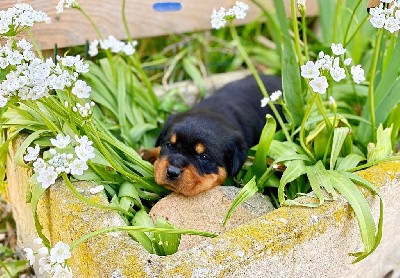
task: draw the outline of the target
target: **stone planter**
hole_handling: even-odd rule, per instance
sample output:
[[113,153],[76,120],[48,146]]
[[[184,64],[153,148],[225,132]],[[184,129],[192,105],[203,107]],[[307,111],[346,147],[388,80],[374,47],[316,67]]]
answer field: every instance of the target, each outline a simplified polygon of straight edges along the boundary
[[[75,277],[385,277],[400,277],[400,235],[398,227],[400,220],[400,162],[383,163],[358,174],[376,184],[381,191],[385,207],[383,235],[382,242],[375,252],[366,259],[356,264],[352,264],[353,259],[348,253],[363,250],[356,219],[349,205],[343,200],[327,202],[321,207],[314,209],[299,207],[284,207],[273,211],[223,234],[202,245],[164,257],[149,254],[125,233],[120,232],[101,235],[86,242],[75,249],[70,263]],[[117,213],[88,206],[79,202],[62,182],[58,182],[45,193],[40,202],[38,213],[46,235],[54,242],[61,241],[68,243],[91,231],[110,226],[123,225],[123,221]],[[32,247],[36,237],[30,205],[25,203],[25,195],[30,173],[24,168],[16,165],[14,160],[15,144],[10,149],[7,165],[8,192],[17,224],[18,242],[21,247]],[[106,204],[106,198],[101,194],[94,195],[88,194],[89,182],[76,183],[77,188],[94,201]],[[368,197],[374,216],[378,216],[379,202],[377,198]]]

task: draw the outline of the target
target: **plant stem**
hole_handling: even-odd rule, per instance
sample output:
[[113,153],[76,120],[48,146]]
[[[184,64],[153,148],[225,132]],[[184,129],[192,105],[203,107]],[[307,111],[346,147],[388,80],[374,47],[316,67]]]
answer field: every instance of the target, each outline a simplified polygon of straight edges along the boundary
[[351,26],[352,26],[352,22],[355,15],[355,13],[362,2],[364,0],[359,0],[351,14],[350,21],[349,19],[347,30],[346,28],[346,32],[344,38],[344,43],[348,42],[347,41],[347,37]]
[[306,14],[305,7],[304,5],[304,9],[301,10],[301,14],[302,32],[303,37],[304,53],[307,61],[308,60],[309,60],[308,46],[307,35],[307,31]]
[[377,66],[379,58],[381,40],[382,40],[383,33],[384,29],[382,27],[378,32],[377,38],[376,38],[374,54],[371,68],[369,84],[368,96],[369,104],[371,128],[372,138],[375,143],[376,139],[376,131],[375,133],[376,125],[375,104],[374,88],[374,84]]
[[169,228],[142,227],[138,226],[114,226],[112,227],[108,227],[94,231],[85,235],[73,242],[70,246],[70,251],[74,250],[78,245],[94,237],[111,232],[119,232],[123,231],[130,232],[128,231],[135,232],[151,232],[169,234],[177,234],[196,235],[214,238],[218,235],[211,233],[192,230],[185,230]]
[[368,168],[377,164],[385,162],[394,161],[400,161],[400,155],[396,155],[398,156],[393,156],[380,160],[370,162],[347,170],[347,172],[353,172],[358,171],[363,169]]
[[124,214],[128,216],[132,217],[135,216],[131,213],[119,207],[114,206],[104,205],[94,202],[91,200],[85,197],[76,190],[76,189],[65,173],[62,173],[62,177],[64,181],[67,186],[76,197],[82,202],[94,207],[102,209],[115,210]]
[[[130,57],[133,64],[140,76],[140,77],[145,84],[147,88],[148,89],[154,105],[158,105],[159,101],[154,92],[152,84],[149,79],[147,75],[144,71],[140,62],[140,58],[137,52],[136,51],[132,57]],[[127,23],[125,9],[126,5],[126,1],[122,0],[122,4],[121,13],[123,25],[128,38],[129,44],[130,42],[133,46],[133,38],[131,34]]]
[[297,15],[296,10],[296,2],[295,0],[291,0],[291,6],[292,26],[294,35],[294,39],[295,47],[297,53],[299,64],[302,65],[304,64],[302,53],[301,51],[300,40],[298,25]]
[[26,29],[31,40],[32,45],[33,45],[35,50],[42,61],[44,61],[44,57],[42,52],[40,48],[41,47],[39,47],[34,35],[33,36],[33,31],[32,33],[31,28],[28,28]]
[[334,128],[333,127],[332,124],[330,120],[327,115],[327,113],[321,99],[321,95],[317,94],[317,106],[320,113],[323,117],[325,122],[329,132],[330,131]]
[[363,25],[367,20],[369,17],[369,15],[367,15],[367,17],[366,15],[361,23],[360,23],[355,31],[349,39],[348,41],[345,41],[343,47],[346,48],[349,43],[350,43],[357,33],[359,33],[359,31]]
[[343,0],[337,0],[336,8],[335,13],[334,23],[332,37],[332,42],[335,42],[336,38],[337,27],[338,23],[339,13],[341,9],[342,1]]
[[[249,69],[253,75],[262,93],[265,97],[269,97],[268,93],[259,75],[257,70],[253,64],[251,60],[246,51],[242,45],[235,26],[231,25],[230,24],[230,29],[232,37],[241,55]],[[287,141],[292,142],[292,140],[291,136],[290,136],[281,116],[277,110],[274,104],[270,101],[268,104],[273,112],[275,117],[279,123],[285,135]]]
[[102,35],[99,29],[91,17],[79,6],[77,7],[76,7],[89,22],[90,23],[97,34],[100,40],[101,38],[102,40]]
[[301,123],[299,136],[300,144],[303,149],[312,160],[315,161],[315,157],[307,147],[305,143],[305,125],[311,113],[311,110],[316,98],[317,98],[317,94],[314,94],[307,105],[306,108],[302,123]]

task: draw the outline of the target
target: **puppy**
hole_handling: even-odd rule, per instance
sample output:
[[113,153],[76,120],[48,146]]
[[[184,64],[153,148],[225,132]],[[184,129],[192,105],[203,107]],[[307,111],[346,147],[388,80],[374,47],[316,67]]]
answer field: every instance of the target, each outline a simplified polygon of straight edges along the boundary
[[[263,96],[254,78],[250,76],[241,80],[230,83],[221,88],[213,95],[205,99],[186,112],[172,115],[167,119],[156,142],[156,148],[145,155],[145,159],[154,160],[154,178],[157,183],[173,191],[184,195],[191,196],[201,193],[223,183],[228,176],[235,176],[241,168],[247,157],[247,152],[249,148],[258,143],[261,132],[265,124],[267,114],[273,114],[269,107],[261,107],[260,102]],[[281,77],[262,75],[261,77],[269,93],[282,89]]]

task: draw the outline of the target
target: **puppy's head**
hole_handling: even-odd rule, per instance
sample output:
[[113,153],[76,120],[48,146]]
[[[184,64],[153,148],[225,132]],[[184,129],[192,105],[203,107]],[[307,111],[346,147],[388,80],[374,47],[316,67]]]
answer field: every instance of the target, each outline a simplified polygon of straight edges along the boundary
[[235,175],[245,161],[247,149],[244,140],[239,132],[229,127],[229,123],[225,122],[216,115],[204,113],[196,113],[190,112],[174,116],[169,118],[164,127],[158,139],[156,144],[160,149],[160,155],[154,164],[154,176],[157,183],[175,192],[189,196],[195,195],[212,188],[223,183],[228,175]]

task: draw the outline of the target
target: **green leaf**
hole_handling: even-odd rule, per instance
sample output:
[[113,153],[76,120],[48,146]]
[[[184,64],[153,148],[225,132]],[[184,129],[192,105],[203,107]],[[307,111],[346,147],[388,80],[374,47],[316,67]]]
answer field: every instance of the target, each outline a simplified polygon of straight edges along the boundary
[[282,0],[274,0],[276,10],[279,21],[280,29],[282,33],[283,39],[281,46],[283,50],[282,53],[282,70],[283,92],[285,101],[289,111],[291,112],[296,125],[300,124],[303,118],[304,112],[304,102],[302,92],[302,87],[299,67],[294,48],[292,39],[289,32],[290,29],[288,25],[286,12],[284,4]]
[[203,77],[201,73],[195,64],[195,58],[192,56],[183,59],[183,67],[186,72],[191,78],[194,82],[198,88],[201,95],[202,95],[206,92],[206,88]]
[[32,142],[39,138],[44,133],[50,133],[46,130],[38,130],[28,136],[24,141],[18,148],[15,154],[15,161],[17,164],[18,165],[23,167],[27,167],[27,166],[24,161],[23,157],[26,152],[27,148],[31,145]]
[[318,0],[318,4],[320,13],[321,16],[319,18],[321,22],[321,28],[322,28],[321,32],[323,39],[323,40],[326,44],[330,44],[333,36],[333,28],[335,20],[335,16],[336,6],[337,5],[336,1],[335,1]]
[[224,227],[225,225],[231,216],[234,211],[244,202],[254,195],[258,190],[255,179],[255,175],[241,190],[232,203],[231,207],[228,211],[226,216],[223,222]]
[[[156,251],[157,255],[159,255],[164,256],[173,254],[177,252],[178,251],[179,243],[180,245],[181,234],[174,234],[158,233],[154,232],[154,238],[153,243],[154,249],[158,251]],[[176,228],[173,225],[162,219],[157,219],[155,223],[155,227],[158,228],[167,228],[172,229]]]
[[371,253],[374,249],[379,238],[376,235],[376,229],[372,213],[366,200],[363,195],[357,187],[347,176],[342,173],[334,171],[329,171],[330,176],[332,180],[332,183],[337,191],[348,201],[354,212],[357,219],[361,235],[365,250],[361,253],[357,254],[357,256],[365,256]]
[[312,189],[314,193],[319,200],[320,202],[318,203],[323,204],[323,203],[325,199],[324,194],[321,188],[324,184],[329,183],[330,183],[329,177],[323,174],[325,170],[326,171],[321,161],[317,161],[319,162],[315,165],[306,167],[306,173]]
[[333,170],[335,166],[336,162],[337,159],[347,136],[350,133],[350,129],[347,127],[340,127],[334,129],[334,133],[333,138],[331,155],[330,160],[330,170]]
[[280,183],[278,190],[278,198],[280,205],[284,204],[285,201],[284,192],[286,184],[296,179],[300,176],[306,173],[306,168],[303,160],[294,160],[288,164],[286,169],[283,174],[281,178]]
[[36,181],[37,177],[37,174],[35,174],[31,176],[29,181],[27,191],[31,190],[32,191],[31,204],[34,220],[36,231],[41,239],[43,240],[43,244],[48,247],[50,246],[50,242],[47,238],[43,233],[43,228],[39,221],[37,213],[37,208],[40,198],[46,190]]
[[[140,231],[131,231],[127,233],[135,238],[149,253],[155,253],[151,239],[147,233]],[[145,210],[139,210],[135,215],[132,221],[132,225],[135,226],[150,227],[154,227],[154,225],[150,218]]]
[[252,171],[258,180],[267,169],[266,159],[274,135],[276,130],[276,123],[274,119],[271,115],[266,115],[266,123],[262,131],[252,167]]
[[[400,59],[396,59],[400,56],[400,35],[397,39],[396,45],[389,63],[382,75],[379,83],[374,93],[375,101],[376,124],[385,122],[390,113],[396,106],[400,102],[400,98],[398,97],[398,93],[400,90],[400,79],[398,75],[398,70],[400,67]],[[357,134],[357,138],[366,144],[370,140],[371,128],[370,126],[363,123],[360,123]],[[363,117],[368,120],[370,116],[369,105],[369,101],[367,101],[363,109]]]
[[380,124],[378,129],[377,130],[377,140],[376,144],[370,143],[368,146],[367,161],[369,162],[378,161],[387,158],[392,153],[392,149],[391,136],[392,128],[387,128],[383,129],[382,124]]
[[340,160],[338,160],[338,162],[336,165],[336,170],[340,171],[343,170],[347,170],[351,169],[355,167],[362,161],[366,159],[366,158],[358,154],[353,153],[348,155],[344,158]]

